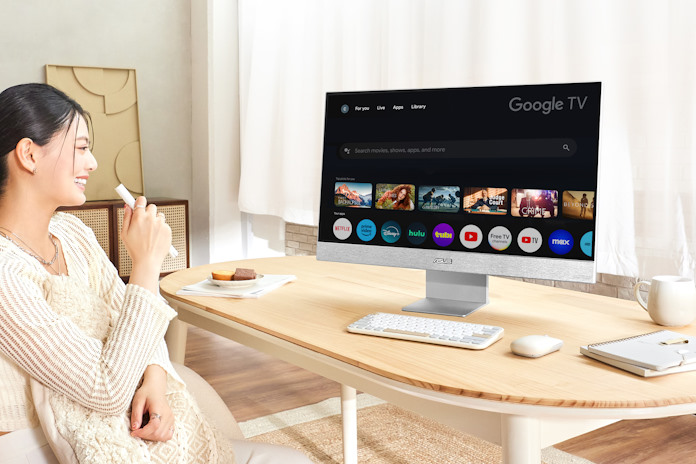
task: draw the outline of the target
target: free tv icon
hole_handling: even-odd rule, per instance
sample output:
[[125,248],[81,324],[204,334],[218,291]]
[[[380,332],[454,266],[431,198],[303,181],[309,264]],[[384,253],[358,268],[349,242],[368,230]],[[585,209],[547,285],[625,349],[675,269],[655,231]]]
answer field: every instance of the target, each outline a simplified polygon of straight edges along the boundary
[[488,240],[491,247],[495,250],[499,251],[503,251],[507,249],[510,245],[512,241],[512,235],[510,231],[506,227],[502,226],[496,226],[489,232],[488,236]]

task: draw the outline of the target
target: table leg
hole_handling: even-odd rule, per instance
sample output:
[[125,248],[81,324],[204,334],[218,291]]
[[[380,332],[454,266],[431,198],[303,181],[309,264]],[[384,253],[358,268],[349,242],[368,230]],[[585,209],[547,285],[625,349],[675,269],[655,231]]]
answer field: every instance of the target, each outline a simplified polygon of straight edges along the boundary
[[356,390],[346,385],[341,385],[341,406],[343,429],[343,446],[344,464],[357,464],[357,411]]
[[184,364],[187,336],[188,325],[177,318],[174,318],[170,323],[167,331],[165,335],[165,341],[166,341],[171,361],[181,364]]
[[522,416],[502,414],[501,419],[501,439],[503,458],[503,464],[539,464],[541,460],[540,420],[536,418]]

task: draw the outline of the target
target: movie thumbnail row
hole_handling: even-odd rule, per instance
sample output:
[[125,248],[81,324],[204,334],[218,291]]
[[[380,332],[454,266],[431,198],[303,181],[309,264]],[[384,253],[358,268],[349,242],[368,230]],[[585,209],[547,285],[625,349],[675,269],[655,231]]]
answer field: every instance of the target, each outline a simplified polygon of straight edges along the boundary
[[373,183],[343,182],[336,182],[334,190],[334,207],[374,208],[383,210],[420,211],[446,213],[457,213],[461,211],[470,214],[505,215],[509,213],[514,217],[548,218],[558,217],[560,205],[561,215],[566,218],[589,220],[594,219],[595,191],[564,190],[560,199],[558,190],[514,188],[509,193],[507,188],[491,187],[465,187],[442,185],[424,185],[402,184],[376,183],[373,196]]

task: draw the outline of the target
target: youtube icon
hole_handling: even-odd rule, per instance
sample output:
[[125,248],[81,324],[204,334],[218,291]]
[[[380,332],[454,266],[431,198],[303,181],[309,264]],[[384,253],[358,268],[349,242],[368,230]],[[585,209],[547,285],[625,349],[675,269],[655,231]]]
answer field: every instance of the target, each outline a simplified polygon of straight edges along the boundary
[[460,232],[459,237],[461,242],[463,246],[469,249],[473,249],[477,247],[481,244],[482,240],[482,231],[478,226],[471,224],[464,226]]
[[521,242],[523,243],[527,243],[528,245],[532,241],[530,236],[522,236],[521,238]]

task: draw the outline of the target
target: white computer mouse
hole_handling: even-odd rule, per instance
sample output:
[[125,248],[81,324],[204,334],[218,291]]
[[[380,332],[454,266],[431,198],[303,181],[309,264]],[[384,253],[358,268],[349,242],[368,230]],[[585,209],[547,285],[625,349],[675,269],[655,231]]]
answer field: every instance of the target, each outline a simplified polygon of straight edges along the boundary
[[527,335],[512,341],[510,346],[513,353],[522,356],[534,358],[540,357],[558,350],[562,347],[563,341],[559,339],[551,337],[547,335]]

